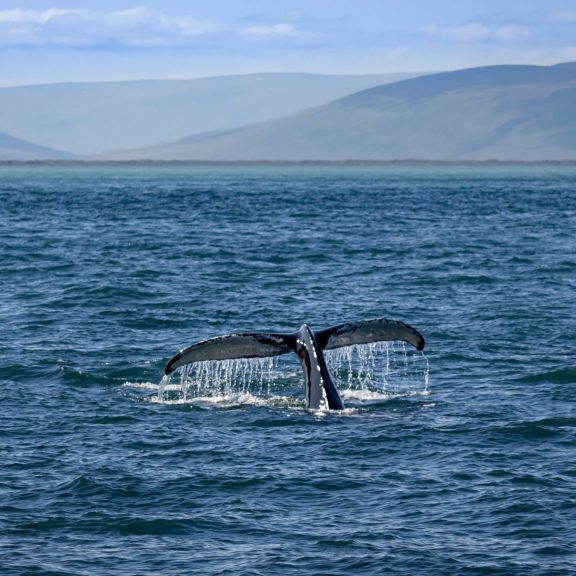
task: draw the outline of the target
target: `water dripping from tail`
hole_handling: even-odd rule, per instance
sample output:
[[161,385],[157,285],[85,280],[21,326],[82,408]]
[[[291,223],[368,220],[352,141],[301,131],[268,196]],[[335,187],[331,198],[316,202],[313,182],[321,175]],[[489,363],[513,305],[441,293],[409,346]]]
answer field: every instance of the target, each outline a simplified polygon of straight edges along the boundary
[[[295,356],[232,359],[213,361],[203,361],[184,365],[160,381],[156,401],[163,403],[180,403],[219,407],[235,405],[263,405],[302,408],[302,373]],[[402,342],[376,342],[368,344],[350,346],[325,351],[325,357],[338,389],[348,400],[380,400],[402,396],[428,395],[429,391],[429,367],[428,360],[424,353],[407,346]]]
[[[267,357],[263,358],[246,358],[196,362],[182,366],[172,373],[162,378],[158,390],[157,401],[162,403],[213,404],[217,406],[239,404],[264,404],[277,405],[292,404],[300,406],[302,395],[298,387],[300,374],[295,359],[290,358],[291,362],[286,362],[286,358]],[[297,389],[299,393],[291,401],[290,397]]]
[[375,342],[370,344],[356,345],[325,351],[325,357],[338,388],[347,398],[366,397],[373,393],[388,397],[429,395],[429,364],[425,353],[406,346],[404,342]]

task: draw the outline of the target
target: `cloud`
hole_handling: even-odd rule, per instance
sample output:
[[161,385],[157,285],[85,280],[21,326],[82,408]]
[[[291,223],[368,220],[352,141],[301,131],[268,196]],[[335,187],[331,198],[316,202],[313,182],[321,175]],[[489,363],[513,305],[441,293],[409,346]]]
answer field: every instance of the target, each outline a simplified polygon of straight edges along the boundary
[[244,35],[262,37],[287,36],[296,35],[296,30],[293,25],[286,23],[277,23],[279,24],[253,26],[241,29],[240,33]]
[[[222,45],[244,39],[257,39],[270,42],[283,38],[299,42],[310,40],[314,35],[302,33],[289,18],[268,22],[259,22],[234,26],[195,18],[189,14],[169,14],[164,11],[143,6],[137,6],[131,8],[107,11],[51,8],[44,10],[13,9],[0,11],[0,47],[13,47],[21,49],[49,48],[118,50],[123,49],[148,49],[196,47],[202,44]],[[298,15],[292,14],[293,19]]]
[[4,24],[21,26],[24,25],[39,25],[41,26],[58,17],[84,14],[85,10],[75,9],[56,9],[52,8],[43,11],[19,9],[13,9],[0,11],[0,25]]
[[503,25],[490,27],[478,22],[472,22],[461,26],[441,27],[434,25],[425,26],[422,31],[426,34],[430,36],[460,43],[479,43],[494,42],[509,43],[529,39],[532,35],[531,31],[527,26],[509,25]]
[[569,24],[576,23],[576,10],[569,10],[571,11],[566,11],[553,14],[550,19],[552,22],[564,24],[563,23]]
[[112,29],[122,30],[137,29],[151,29],[168,34],[173,34],[186,36],[211,33],[221,31],[222,27],[210,22],[197,20],[188,15],[178,16],[169,16],[159,11],[150,9],[145,7],[139,7],[103,14],[94,14],[92,17],[97,20],[101,20],[103,24]]
[[142,7],[106,12],[73,9],[64,9],[52,8],[45,10],[32,10],[16,9],[0,11],[0,46],[26,48],[44,47],[85,48],[105,48],[134,47],[147,48],[184,46],[195,37],[211,35],[226,31],[226,27],[215,23],[196,19],[189,15],[169,15],[161,11]]

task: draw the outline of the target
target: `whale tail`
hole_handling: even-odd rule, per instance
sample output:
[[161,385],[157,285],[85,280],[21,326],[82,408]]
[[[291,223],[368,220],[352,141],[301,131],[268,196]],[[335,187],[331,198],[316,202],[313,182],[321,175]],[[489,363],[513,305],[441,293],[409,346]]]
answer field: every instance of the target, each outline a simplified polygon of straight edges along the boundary
[[337,325],[317,332],[316,337],[321,348],[328,350],[348,346],[366,344],[381,341],[404,341],[410,343],[418,350],[423,350],[425,343],[423,336],[416,330],[403,322],[381,318],[363,320]]
[[[200,341],[180,351],[166,363],[164,371],[166,376],[179,367],[191,363],[202,361],[275,356],[295,351],[298,332],[288,334],[260,333],[245,333],[224,335]],[[418,331],[403,322],[381,318],[346,323],[330,327],[315,333],[318,345],[321,349],[326,350],[381,341],[404,341],[410,343],[418,350],[423,350],[425,343],[424,339]]]
[[198,342],[180,351],[167,362],[163,371],[167,375],[184,365],[196,362],[204,361],[275,356],[293,351],[293,336],[285,334],[247,333],[241,334],[231,334],[212,338]]
[[308,408],[316,409],[325,404],[332,409],[341,409],[343,406],[324,360],[323,351],[347,346],[366,344],[381,341],[404,341],[410,343],[418,350],[423,350],[425,343],[424,339],[418,331],[403,322],[381,318],[339,324],[319,331],[312,331],[307,325],[303,325],[297,332],[286,334],[264,333],[249,333],[231,334],[212,338],[198,342],[180,351],[165,364],[164,373],[168,375],[178,368],[191,363],[204,361],[275,356],[293,352],[299,356],[305,374]]

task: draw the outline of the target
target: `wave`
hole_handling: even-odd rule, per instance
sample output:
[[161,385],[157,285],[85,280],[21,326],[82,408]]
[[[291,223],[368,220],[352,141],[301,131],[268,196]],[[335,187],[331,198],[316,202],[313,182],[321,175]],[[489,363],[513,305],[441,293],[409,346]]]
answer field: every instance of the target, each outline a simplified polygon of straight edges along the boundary
[[574,368],[565,368],[542,372],[537,374],[521,377],[518,381],[529,383],[554,383],[563,384],[576,383],[576,367]]
[[229,409],[240,408],[249,406],[262,407],[285,408],[300,408],[304,407],[304,402],[293,397],[285,396],[271,396],[265,397],[252,394],[248,392],[210,396],[198,396],[191,398],[180,397],[173,399],[162,397],[157,395],[148,397],[150,402],[168,405],[189,405],[200,408],[209,409]]
[[[189,406],[193,408],[209,410],[226,410],[253,407],[262,407],[274,409],[306,410],[304,398],[300,396],[273,393],[259,394],[246,390],[234,392],[205,394],[187,397],[180,384],[167,384],[148,382],[132,382],[128,381],[123,384],[124,389],[149,393],[143,397],[145,401],[170,406]],[[409,399],[430,396],[430,391],[420,391],[390,392],[365,389],[345,389],[340,392],[342,398],[348,406],[337,414],[343,415],[355,414],[370,407],[375,408],[400,399]],[[309,412],[319,415],[336,412],[327,410],[310,410]]]

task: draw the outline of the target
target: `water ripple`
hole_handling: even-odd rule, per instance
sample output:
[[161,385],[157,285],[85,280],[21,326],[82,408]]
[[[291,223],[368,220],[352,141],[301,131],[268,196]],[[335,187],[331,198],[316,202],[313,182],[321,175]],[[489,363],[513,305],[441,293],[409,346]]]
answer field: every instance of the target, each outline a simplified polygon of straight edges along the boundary
[[[574,439],[576,393],[574,296],[576,260],[576,173],[573,166],[192,166],[0,166],[1,362],[0,566],[9,575],[107,576],[111,574],[332,574],[572,576],[576,560]],[[330,362],[348,409],[340,413],[306,412],[298,361],[236,373],[236,378],[175,379],[161,392],[162,367],[171,354],[194,341],[232,331],[291,331],[305,321],[316,329],[355,318],[395,317],[418,327],[427,339],[426,356],[376,346],[364,356],[332,356]]]

